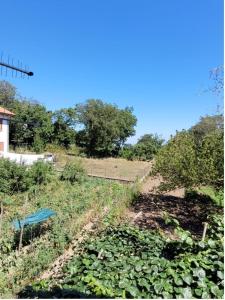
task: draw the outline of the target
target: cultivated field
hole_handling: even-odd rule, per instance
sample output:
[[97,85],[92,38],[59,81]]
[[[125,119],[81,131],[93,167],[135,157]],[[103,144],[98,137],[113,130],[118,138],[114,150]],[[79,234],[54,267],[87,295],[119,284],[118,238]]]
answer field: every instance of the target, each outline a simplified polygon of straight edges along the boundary
[[[151,162],[134,161],[128,161],[124,159],[114,158],[97,159],[87,158],[79,158],[87,172],[90,176],[107,178],[127,181],[134,182],[136,179],[140,179],[144,176],[150,172],[152,164]],[[71,161],[78,158],[66,155],[61,155],[55,166],[60,169],[64,166],[67,161]]]

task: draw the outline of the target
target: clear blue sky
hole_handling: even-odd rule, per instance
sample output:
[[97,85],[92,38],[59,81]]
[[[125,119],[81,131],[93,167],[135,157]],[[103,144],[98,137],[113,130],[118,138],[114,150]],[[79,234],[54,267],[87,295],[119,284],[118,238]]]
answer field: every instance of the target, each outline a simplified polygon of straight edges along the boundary
[[21,95],[34,98],[53,110],[63,107],[68,107],[91,98],[98,98],[108,102],[115,103],[120,107],[133,106],[134,112],[138,119],[135,137],[131,141],[146,133],[152,133],[156,132],[167,138],[177,129],[188,128],[197,121],[201,115],[215,113],[218,100],[213,94],[201,92],[210,85],[209,70],[223,63],[223,0],[81,0],[41,0],[31,1],[25,0],[15,1],[1,1],[0,34],[1,38],[0,51],[30,66],[35,76],[29,80],[17,78],[0,77],[14,83]]

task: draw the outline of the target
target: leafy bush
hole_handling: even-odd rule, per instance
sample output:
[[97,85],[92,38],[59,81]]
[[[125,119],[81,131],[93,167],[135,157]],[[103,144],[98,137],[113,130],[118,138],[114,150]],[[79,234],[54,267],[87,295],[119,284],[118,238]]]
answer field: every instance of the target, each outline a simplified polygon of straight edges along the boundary
[[39,134],[36,134],[34,138],[33,146],[33,150],[37,153],[41,153],[44,149],[44,142],[41,138]]
[[119,152],[119,157],[129,160],[131,160],[131,161],[135,159],[133,148],[135,146],[129,145],[125,145]]
[[84,244],[79,256],[74,257],[64,268],[64,274],[59,284],[53,281],[48,281],[34,284],[33,291],[29,296],[38,296],[38,292],[42,290],[43,284],[47,287],[49,295],[59,298],[79,296],[105,298],[168,298],[172,299],[177,298],[223,298],[223,244],[221,239],[223,236],[223,230],[217,231],[218,224],[223,227],[222,216],[211,217],[212,223],[209,230],[209,235],[205,242],[195,241],[187,231],[176,228],[181,240],[167,240],[156,232],[152,232],[141,230],[135,227],[126,226],[122,226],[114,228],[109,228],[97,238],[92,239]]
[[209,134],[204,137],[199,145],[196,145],[194,136],[191,133],[184,131],[178,133],[173,137],[171,138],[165,146],[161,148],[158,154],[157,154],[153,173],[160,173],[171,188],[180,187],[185,187],[187,188],[198,185],[211,185],[217,187],[223,184],[223,140],[223,133],[219,131]]
[[77,160],[73,160],[75,161],[68,162],[65,166],[63,171],[60,177],[61,180],[65,180],[71,182],[69,183],[81,182],[85,175],[85,171],[81,163],[81,161]]
[[5,159],[0,159],[0,193],[9,194],[13,194],[19,192],[23,192],[29,189],[32,185],[41,184],[45,183],[49,181],[53,172],[52,166],[50,164],[40,161],[34,163],[29,170],[26,166],[17,164],[16,162]]
[[50,181],[53,174],[53,168],[52,164],[41,161],[36,161],[31,167],[28,172],[29,173],[28,175],[31,181],[32,186],[33,185],[36,185],[45,184]]
[[1,157],[0,162],[0,175],[1,173],[0,180],[0,192],[3,193],[8,194],[12,194],[16,192],[22,192],[26,190],[28,188],[29,184],[29,179],[27,176],[26,166],[19,165],[16,163],[7,159],[2,159]]
[[205,136],[202,141],[201,146],[197,149],[198,169],[198,173],[199,183],[206,185],[211,185],[217,187],[223,186],[224,178],[224,136],[223,132],[218,130]]

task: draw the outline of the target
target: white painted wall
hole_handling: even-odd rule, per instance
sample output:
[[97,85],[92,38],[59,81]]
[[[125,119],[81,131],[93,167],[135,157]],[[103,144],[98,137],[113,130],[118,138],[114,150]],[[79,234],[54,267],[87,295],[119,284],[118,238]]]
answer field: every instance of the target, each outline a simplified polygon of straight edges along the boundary
[[35,162],[39,160],[41,160],[47,162],[53,162],[53,156],[47,157],[43,154],[24,154],[12,153],[6,152],[8,153],[3,153],[2,157],[6,158],[10,160],[14,161],[19,164],[30,165],[31,165]]
[[0,132],[0,142],[4,142],[4,151],[0,151],[0,157],[3,157],[16,162],[16,163],[28,165],[32,165],[35,161],[42,160],[47,162],[53,162],[53,155],[51,156],[46,156],[43,154],[25,154],[9,153],[9,118],[6,116],[0,114],[0,119],[4,120],[3,121],[2,124],[2,129]]
[[[9,120],[4,119],[3,118],[2,129],[0,132],[0,142],[3,142],[4,144],[4,151],[2,152],[7,153],[9,149]],[[1,114],[0,117],[1,119]]]

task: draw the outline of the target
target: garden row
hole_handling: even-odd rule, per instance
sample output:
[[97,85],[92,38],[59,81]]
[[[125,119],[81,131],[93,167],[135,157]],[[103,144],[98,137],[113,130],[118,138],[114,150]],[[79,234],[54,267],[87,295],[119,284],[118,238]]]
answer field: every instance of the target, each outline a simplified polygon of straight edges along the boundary
[[[60,177],[54,171],[50,166],[39,162],[29,169],[4,160],[0,160],[0,166],[5,169],[1,178],[1,204],[2,202],[1,217],[0,258],[0,297],[11,297],[17,293],[20,289],[47,268],[59,255],[63,253],[73,239],[92,218],[98,218],[98,228],[104,227],[110,219],[116,221],[120,216],[125,208],[133,197],[133,191],[130,187],[114,182],[97,179],[91,179],[86,177],[82,169],[77,165],[67,165]],[[48,208],[56,212],[56,215],[43,224],[24,227],[23,240],[23,249],[18,254],[19,232],[12,227],[12,222],[17,219],[21,219],[43,208]],[[107,217],[103,215],[106,207],[108,212]]]
[[158,232],[141,230],[136,227],[125,225],[114,227],[109,227],[98,236],[82,244],[80,248],[80,254],[75,256],[68,264],[64,266],[61,278],[40,281],[28,286],[20,293],[20,297],[39,298],[146,298],[152,299],[161,298],[187,298],[223,298],[223,274],[224,270],[223,261],[224,257],[223,248],[223,218],[218,215],[209,216],[209,226],[206,239],[202,241],[194,239],[189,232],[180,228],[177,220],[167,218],[167,223],[173,224],[178,240],[170,240]]

